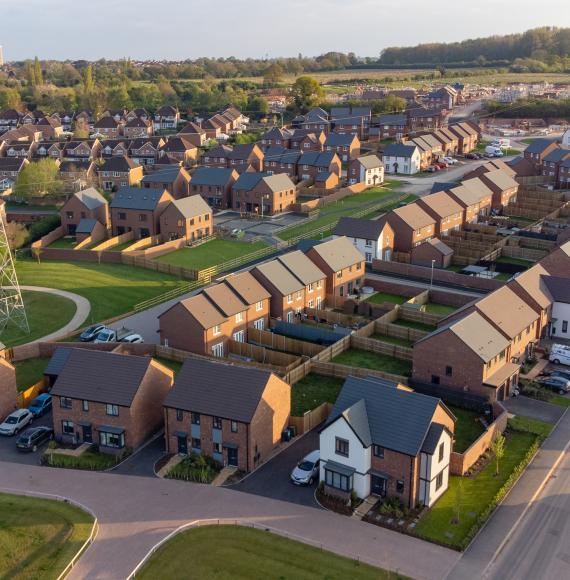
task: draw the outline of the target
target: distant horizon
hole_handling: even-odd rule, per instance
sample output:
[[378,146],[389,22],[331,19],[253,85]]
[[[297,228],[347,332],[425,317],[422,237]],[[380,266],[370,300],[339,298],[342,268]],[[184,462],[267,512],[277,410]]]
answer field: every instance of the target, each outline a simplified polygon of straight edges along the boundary
[[[67,61],[85,60],[89,61],[129,59],[140,61],[181,61],[202,58],[274,59],[295,57],[300,53],[310,58],[329,52],[355,53],[360,58],[374,58],[390,46],[413,46],[424,43],[455,42],[476,38],[519,33],[542,26],[570,27],[570,11],[565,0],[542,0],[538,19],[535,13],[536,4],[530,0],[502,0],[479,0],[477,4],[461,7],[461,14],[454,18],[446,6],[427,6],[418,0],[407,0],[405,12],[396,0],[354,0],[348,3],[337,0],[314,0],[309,4],[300,0],[290,0],[285,6],[276,0],[234,0],[229,11],[226,1],[211,0],[207,3],[188,0],[182,5],[174,0],[164,0],[158,5],[150,0],[96,0],[91,11],[83,9],[84,21],[78,18],[78,3],[71,0],[28,0],[25,4],[12,0],[0,0],[2,4],[2,31],[0,39],[6,63],[37,58],[44,60]],[[552,21],[544,23],[543,13]]]

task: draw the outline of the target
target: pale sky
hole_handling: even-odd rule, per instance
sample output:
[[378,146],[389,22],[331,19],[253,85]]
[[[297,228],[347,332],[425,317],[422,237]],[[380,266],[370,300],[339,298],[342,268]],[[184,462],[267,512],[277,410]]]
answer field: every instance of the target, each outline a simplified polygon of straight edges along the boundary
[[314,56],[330,51],[353,52],[360,56],[377,56],[384,47],[413,45],[423,42],[445,42],[516,32],[545,25],[570,26],[570,11],[567,0],[470,0],[433,3],[422,0],[80,0],[0,0],[0,40],[6,60],[20,60],[37,56],[42,59],[82,59],[117,58],[181,60],[203,56],[222,57],[269,57],[305,55]]

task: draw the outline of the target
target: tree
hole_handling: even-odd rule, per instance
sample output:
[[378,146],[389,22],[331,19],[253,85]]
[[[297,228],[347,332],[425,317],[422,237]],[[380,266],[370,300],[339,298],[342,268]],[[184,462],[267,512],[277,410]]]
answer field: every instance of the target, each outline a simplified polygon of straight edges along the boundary
[[505,447],[506,439],[502,433],[497,433],[493,440],[491,444],[491,448],[495,456],[496,466],[496,470],[495,475],[499,475],[499,469],[500,461],[504,455],[505,451]]
[[292,87],[292,92],[296,108],[301,111],[305,111],[317,105],[324,94],[324,90],[320,85],[317,80],[309,76],[302,76],[297,78]]
[[0,110],[11,109],[19,109],[21,106],[21,101],[20,96],[17,90],[12,88],[7,88],[0,90]]
[[37,56],[36,56],[34,60],[34,70],[35,84],[38,85],[43,85],[43,72],[41,64]]
[[258,112],[264,114],[269,113],[269,106],[265,98],[259,97],[250,97],[247,104],[247,110],[251,112]]
[[18,175],[14,188],[14,195],[17,197],[23,197],[54,195],[63,192],[63,182],[60,177],[58,165],[54,159],[42,159],[41,160],[27,164]]
[[12,250],[15,250],[23,246],[26,241],[28,237],[28,232],[26,227],[22,224],[13,221],[7,223],[5,227],[9,248]]
[[277,63],[273,63],[267,67],[264,72],[264,84],[276,84],[282,81],[283,76],[284,72],[283,68]]
[[108,91],[107,104],[109,108],[114,109],[132,109],[132,102],[127,89],[124,84],[119,86],[115,87]]

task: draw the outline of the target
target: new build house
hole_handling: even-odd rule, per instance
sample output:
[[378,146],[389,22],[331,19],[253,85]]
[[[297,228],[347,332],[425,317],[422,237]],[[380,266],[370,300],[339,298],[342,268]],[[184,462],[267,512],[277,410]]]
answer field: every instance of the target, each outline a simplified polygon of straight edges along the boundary
[[420,150],[416,144],[390,144],[384,149],[383,158],[385,173],[391,174],[403,174],[412,175],[420,171],[421,161],[421,155]]
[[296,202],[296,186],[286,174],[277,174],[271,175],[266,173],[252,172],[247,172],[241,174],[232,187],[232,208],[241,213],[249,213],[260,216],[269,216],[286,211]]
[[364,379],[347,377],[325,426],[319,432],[320,461],[320,480],[324,482],[326,493],[338,496],[349,501],[352,491],[363,500],[371,495],[398,498],[405,506],[413,507],[418,504],[431,506],[448,488],[450,459],[456,418],[439,399],[399,388],[396,383],[371,377]]
[[218,167],[199,167],[193,172],[190,184],[190,195],[200,195],[207,202],[209,206],[215,209],[225,209],[231,207],[232,202],[231,193],[233,185],[237,180],[239,176],[237,170]]
[[333,239],[344,236],[349,239],[364,257],[366,263],[370,264],[374,260],[391,261],[394,245],[394,232],[386,217],[384,216],[377,220],[373,220],[357,218],[341,217],[333,232]]
[[80,226],[82,221],[89,220],[96,220],[105,231],[110,227],[110,222],[109,205],[106,199],[94,188],[90,188],[74,193],[67,201],[60,210],[61,224],[65,233],[72,236],[76,234],[77,228],[82,229]]
[[193,196],[175,200],[166,206],[159,217],[160,232],[163,243],[164,242],[176,239],[184,239],[189,243],[211,236],[213,233],[213,221],[212,210],[200,196]]
[[251,471],[267,459],[281,439],[283,431],[288,425],[290,413],[291,386],[269,371],[224,363],[188,358],[184,363],[169,394],[164,402],[165,418],[165,436],[167,452],[174,454],[203,454],[216,460],[220,465],[235,467],[245,472]]
[[399,208],[398,208],[387,214],[388,221],[394,232],[394,250],[400,252],[410,252],[412,248],[430,239],[435,236],[436,226],[436,220],[421,207],[416,203],[411,203]]
[[347,175],[348,185],[359,183],[363,183],[370,186],[379,185],[384,182],[384,165],[382,160],[376,155],[368,155],[351,159],[348,166]]
[[449,195],[446,192],[442,191],[424,197],[420,197],[415,203],[420,207],[435,220],[435,232],[437,236],[447,237],[451,231],[460,231],[463,224],[463,207]]

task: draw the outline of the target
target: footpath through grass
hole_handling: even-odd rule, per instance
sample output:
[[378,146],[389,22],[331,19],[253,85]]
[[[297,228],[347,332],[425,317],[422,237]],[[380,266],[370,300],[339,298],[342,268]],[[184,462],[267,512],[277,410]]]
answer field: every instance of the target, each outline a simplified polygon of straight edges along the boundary
[[291,416],[301,416],[306,412],[311,410],[326,402],[335,403],[341,388],[344,383],[344,379],[340,378],[324,376],[310,373],[291,387]]
[[79,294],[91,302],[91,312],[86,324],[111,318],[131,311],[135,304],[162,294],[187,283],[175,277],[145,269],[119,264],[73,263],[43,260],[39,265],[36,261],[30,259],[17,261],[17,270],[20,283],[25,284],[58,288]]
[[[30,342],[59,330],[71,321],[76,311],[75,303],[67,298],[40,292],[21,291],[31,333],[27,334],[11,322],[0,334],[0,341],[7,346],[11,347]],[[21,284],[40,285],[42,284],[27,281],[23,283],[20,279]]]
[[207,269],[211,267],[249,254],[267,247],[265,243],[260,241],[252,243],[248,242],[216,239],[193,248],[183,248],[156,258],[156,261],[174,266],[197,270]]
[[490,513],[484,513],[496,505],[497,496],[519,464],[529,459],[537,438],[536,434],[512,431],[508,434],[504,457],[500,460],[499,474],[495,475],[496,466],[494,458],[474,477],[450,476],[448,490],[420,520],[415,531],[419,536],[460,549],[465,548],[468,541],[483,523],[482,519],[486,519]]
[[43,580],[54,579],[58,577],[89,536],[93,523],[92,516],[64,502],[4,494],[0,494],[0,578],[14,580]]
[[397,580],[406,578],[398,574],[389,572],[264,531],[240,526],[220,525],[197,528],[179,534],[164,545],[155,553],[137,576],[141,580],[161,579],[166,580],[178,580],[192,577],[202,580],[255,580],[278,579],[313,580],[382,580],[386,579]]
[[41,380],[45,369],[50,359],[49,357],[43,357],[28,359],[15,363],[17,387],[19,391],[23,391],[30,387]]

